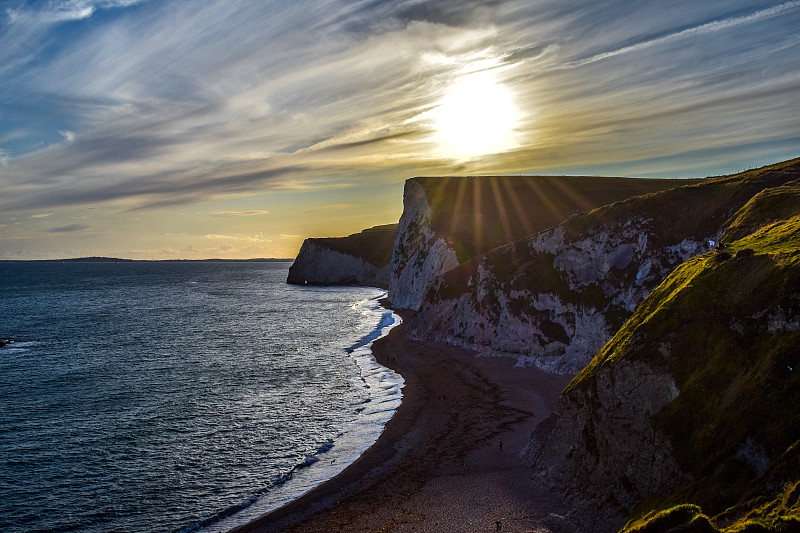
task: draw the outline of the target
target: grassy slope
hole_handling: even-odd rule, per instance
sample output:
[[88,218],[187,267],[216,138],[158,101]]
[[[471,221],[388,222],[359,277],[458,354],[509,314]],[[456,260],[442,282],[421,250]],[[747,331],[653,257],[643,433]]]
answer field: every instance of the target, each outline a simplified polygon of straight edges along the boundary
[[380,268],[388,265],[391,259],[397,224],[390,224],[373,227],[345,237],[313,238],[309,240],[320,246],[339,252],[362,258],[374,266]]
[[414,178],[425,190],[433,209],[432,225],[435,232],[443,236],[454,245],[461,263],[499,246],[516,241],[562,223],[575,213],[589,211],[598,207],[632,197],[699,182],[700,180],[646,179],[604,177],[586,177],[515,176],[511,177],[471,177]]
[[[695,479],[672,494],[644,503],[637,514],[643,517],[628,524],[625,531],[709,531],[787,531],[800,525],[798,504],[800,468],[800,328],[781,322],[781,317],[797,320],[800,310],[800,186],[796,183],[760,192],[730,219],[724,238],[725,248],[687,261],[665,280],[567,389],[586,386],[598,368],[624,358],[645,360],[653,365],[666,366],[675,377],[681,395],[652,419],[655,426],[671,438],[674,456]],[[742,452],[748,445],[756,451],[748,466]],[[698,508],[673,505],[689,502]],[[716,518],[710,520],[699,509]]]
[[567,228],[571,234],[581,234],[590,228],[629,218],[631,213],[647,215],[654,223],[653,240],[648,245],[659,246],[665,243],[678,242],[692,233],[710,235],[716,232],[740,206],[744,205],[755,195],[767,188],[774,188],[796,179],[800,173],[800,158],[733,175],[705,179],[693,185],[673,189],[667,192],[644,195],[614,204],[575,220]]

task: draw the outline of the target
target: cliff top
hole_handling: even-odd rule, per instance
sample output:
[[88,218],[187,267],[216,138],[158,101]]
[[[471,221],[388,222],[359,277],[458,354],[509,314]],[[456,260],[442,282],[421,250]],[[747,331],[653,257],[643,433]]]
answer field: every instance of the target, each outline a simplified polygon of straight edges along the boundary
[[662,179],[574,176],[481,176],[477,177],[417,177],[410,180],[419,184],[425,192],[433,212],[431,223],[433,230],[453,244],[461,263],[496,247],[513,242],[560,224],[573,215],[628,198],[702,182],[697,179]]

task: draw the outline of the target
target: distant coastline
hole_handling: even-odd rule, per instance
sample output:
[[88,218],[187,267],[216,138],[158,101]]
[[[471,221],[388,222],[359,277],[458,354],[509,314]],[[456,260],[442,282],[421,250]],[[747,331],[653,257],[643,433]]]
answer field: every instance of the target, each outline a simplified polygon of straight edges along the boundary
[[8,263],[12,262],[17,263],[25,262],[38,263],[117,263],[122,262],[131,263],[135,262],[158,263],[191,262],[290,262],[294,260],[293,258],[266,258],[232,259],[212,258],[204,259],[154,259],[150,260],[146,259],[132,259],[105,257],[83,257],[79,258],[49,259],[34,259],[30,260],[16,259],[0,259],[0,263]]

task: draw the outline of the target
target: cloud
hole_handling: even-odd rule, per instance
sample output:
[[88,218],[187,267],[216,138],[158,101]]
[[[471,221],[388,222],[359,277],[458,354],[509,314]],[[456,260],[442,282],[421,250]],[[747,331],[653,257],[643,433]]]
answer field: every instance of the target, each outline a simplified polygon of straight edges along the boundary
[[40,213],[38,214],[34,214],[29,218],[36,219],[41,219],[50,217],[55,213]]
[[25,129],[20,128],[18,129],[11,130],[0,136],[0,144],[6,143],[10,141],[25,137],[31,133]]
[[225,240],[242,241],[252,243],[266,243],[273,242],[269,239],[264,239],[263,234],[259,234],[254,236],[232,235],[208,234],[204,235],[204,239],[217,240]]
[[222,211],[212,212],[210,216],[223,217],[230,217],[251,216],[267,215],[270,212],[267,210],[250,210],[248,211]]
[[48,230],[49,233],[70,233],[82,231],[90,229],[90,226],[85,224],[71,224],[66,226],[55,227]]
[[98,9],[109,9],[127,7],[141,2],[144,0],[49,0],[36,10],[25,7],[6,9],[6,15],[11,23],[15,23],[35,21],[48,24],[86,19],[90,17]]

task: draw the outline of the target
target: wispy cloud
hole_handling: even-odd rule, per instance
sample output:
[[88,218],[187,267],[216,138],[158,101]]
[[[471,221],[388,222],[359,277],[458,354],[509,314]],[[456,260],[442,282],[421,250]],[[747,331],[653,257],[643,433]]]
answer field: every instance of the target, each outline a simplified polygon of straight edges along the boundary
[[11,23],[34,21],[48,24],[86,19],[99,9],[108,9],[126,7],[139,3],[145,0],[50,0],[33,7],[24,6],[17,8],[6,8],[6,15]]
[[266,243],[273,242],[269,239],[265,239],[263,234],[253,235],[231,235],[211,234],[204,235],[204,239],[214,240],[218,240],[241,241],[252,243]]
[[731,17],[714,21],[688,28],[656,38],[639,42],[616,49],[596,54],[591,57],[567,62],[558,68],[576,68],[607,59],[616,57],[626,54],[643,51],[653,47],[659,46],[700,35],[710,34],[725,30],[729,30],[741,25],[757,22],[780,15],[794,9],[800,8],[800,0],[792,0],[742,16]]
[[51,217],[54,213],[38,213],[30,216],[30,218],[35,219],[42,219]]
[[268,210],[249,210],[247,211],[220,211],[212,212],[210,216],[224,217],[257,216],[270,214]]

